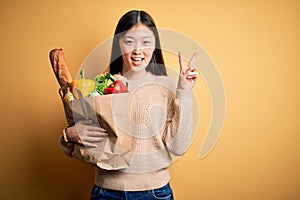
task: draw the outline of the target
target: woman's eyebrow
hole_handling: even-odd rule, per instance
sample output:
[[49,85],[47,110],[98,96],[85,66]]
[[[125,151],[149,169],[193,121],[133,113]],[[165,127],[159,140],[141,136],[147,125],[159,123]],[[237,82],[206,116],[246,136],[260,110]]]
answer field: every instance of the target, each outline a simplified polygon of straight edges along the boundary
[[150,36],[145,36],[141,38],[147,39],[145,38],[153,38]]
[[[126,35],[122,37],[125,38],[134,39],[135,37],[134,36]],[[142,37],[144,39],[151,38],[153,37],[147,35]]]
[[126,35],[121,38],[128,38],[133,39],[135,37]]

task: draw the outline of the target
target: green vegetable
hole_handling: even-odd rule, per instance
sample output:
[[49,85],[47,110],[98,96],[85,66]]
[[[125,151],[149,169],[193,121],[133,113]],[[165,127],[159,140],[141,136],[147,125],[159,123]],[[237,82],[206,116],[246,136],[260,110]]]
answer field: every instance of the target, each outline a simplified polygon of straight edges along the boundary
[[95,78],[94,81],[95,79],[95,90],[96,90],[101,94],[105,93],[104,92],[105,87],[106,88],[115,81],[115,79],[110,73],[106,72],[102,74],[98,74]]

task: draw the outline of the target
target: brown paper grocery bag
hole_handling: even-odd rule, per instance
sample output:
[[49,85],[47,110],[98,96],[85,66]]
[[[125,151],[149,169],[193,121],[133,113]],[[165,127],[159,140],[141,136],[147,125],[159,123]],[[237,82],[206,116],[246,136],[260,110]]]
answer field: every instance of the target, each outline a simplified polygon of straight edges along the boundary
[[[131,140],[130,127],[121,127],[117,120],[122,120],[122,124],[130,124],[129,120],[130,120],[128,109],[124,109],[123,103],[124,104],[128,103],[129,93],[123,93],[121,94],[114,94],[83,98],[70,101],[63,101],[63,103],[67,121],[71,125],[81,120],[88,119],[92,120],[95,123],[99,123],[100,126],[106,130],[109,135],[104,141],[98,143],[98,147],[94,148],[86,147],[76,144],[72,156],[85,162],[95,164],[102,169],[113,170],[125,169],[129,167],[130,163]],[[128,123],[125,121],[128,120]]]

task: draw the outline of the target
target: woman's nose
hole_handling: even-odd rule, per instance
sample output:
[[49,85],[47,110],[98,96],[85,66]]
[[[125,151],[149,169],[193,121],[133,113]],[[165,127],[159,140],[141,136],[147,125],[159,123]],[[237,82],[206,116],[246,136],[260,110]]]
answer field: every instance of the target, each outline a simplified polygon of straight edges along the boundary
[[138,49],[134,49],[132,53],[135,55],[140,55],[141,53],[142,52]]
[[141,44],[138,43],[134,46],[133,53],[138,54],[140,54],[142,49]]
[[140,55],[141,53],[141,49],[136,48],[131,52],[135,55]]

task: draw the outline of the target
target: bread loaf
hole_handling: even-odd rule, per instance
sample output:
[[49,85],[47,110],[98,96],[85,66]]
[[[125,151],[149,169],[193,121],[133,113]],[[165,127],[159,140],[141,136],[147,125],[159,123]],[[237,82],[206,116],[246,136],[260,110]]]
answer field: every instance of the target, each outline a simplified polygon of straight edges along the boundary
[[67,85],[72,83],[73,80],[68,66],[62,49],[61,48],[57,48],[50,51],[50,61],[57,80],[61,88]]

